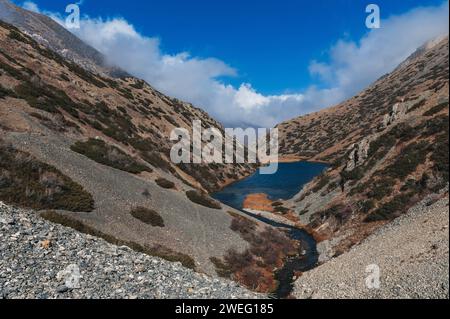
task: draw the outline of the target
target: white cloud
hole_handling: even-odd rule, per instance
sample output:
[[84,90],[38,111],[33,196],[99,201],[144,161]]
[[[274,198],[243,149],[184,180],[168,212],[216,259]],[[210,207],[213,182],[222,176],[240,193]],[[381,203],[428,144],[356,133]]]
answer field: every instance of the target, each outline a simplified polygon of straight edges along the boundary
[[340,89],[346,97],[356,93],[381,76],[391,71],[403,61],[420,46],[426,42],[438,36],[448,33],[449,22],[448,13],[448,1],[437,7],[420,7],[399,16],[392,16],[382,21],[382,28],[373,30],[366,35],[357,43],[340,39],[329,51],[330,63],[322,63],[313,60],[310,66],[311,74],[318,75],[321,80],[336,88]]
[[30,1],[25,1],[22,6],[24,9],[35,12],[39,12],[39,8],[38,8],[37,4],[34,3]]
[[[225,76],[235,76],[237,71],[219,59],[193,57],[187,52],[170,55],[161,51],[159,38],[144,36],[136,31],[132,24],[121,18],[109,19],[83,17],[81,24],[81,29],[72,31],[83,40],[106,55],[110,62],[121,67],[130,73],[147,81],[157,89],[171,96],[188,101],[204,109],[214,117],[228,126],[254,126],[271,127],[280,122],[299,115],[313,112],[325,107],[333,105],[355,94],[381,76],[391,71],[417,48],[429,40],[448,32],[448,0],[439,7],[421,7],[400,15],[388,17],[382,21],[382,28],[370,31],[357,42],[338,40],[328,51],[329,58],[327,62],[312,61],[309,70],[312,76],[317,76],[325,88],[321,89],[311,86],[296,94],[266,96],[257,92],[249,83],[243,83],[237,88],[223,83],[217,78]],[[34,3],[27,1],[24,6],[35,11],[40,11]],[[62,24],[62,16],[43,11],[49,15]]]

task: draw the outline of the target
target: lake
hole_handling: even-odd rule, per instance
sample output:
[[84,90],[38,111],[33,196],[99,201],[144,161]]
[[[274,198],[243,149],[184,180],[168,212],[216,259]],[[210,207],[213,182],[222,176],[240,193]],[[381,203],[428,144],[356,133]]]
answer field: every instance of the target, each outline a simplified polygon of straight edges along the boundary
[[259,170],[254,174],[242,180],[232,184],[226,187],[222,190],[216,193],[212,194],[212,197],[231,207],[241,210],[244,201],[248,194],[262,193],[267,194],[270,199],[275,201],[280,199],[285,200],[292,198],[308,183],[323,172],[328,167],[327,164],[307,162],[294,162],[292,163],[279,163],[278,171],[274,174],[270,175],[263,175],[259,174]]
[[[258,193],[266,193],[272,201],[281,199],[286,200],[293,197],[309,182],[319,175],[328,167],[326,164],[306,162],[295,162],[293,163],[280,163],[278,171],[272,175],[262,175],[258,172],[247,178],[228,186],[221,191],[212,195],[214,198],[235,209],[242,210],[243,202],[247,195]],[[307,231],[281,223],[272,220],[249,212],[243,212],[248,215],[274,227],[286,230],[289,237],[300,242],[300,250],[305,252],[302,254],[299,250],[299,255],[295,257],[286,260],[285,265],[275,273],[275,277],[279,284],[276,290],[272,296],[278,298],[287,298],[293,289],[293,278],[296,272],[304,272],[316,267],[318,260],[318,254],[315,240]]]

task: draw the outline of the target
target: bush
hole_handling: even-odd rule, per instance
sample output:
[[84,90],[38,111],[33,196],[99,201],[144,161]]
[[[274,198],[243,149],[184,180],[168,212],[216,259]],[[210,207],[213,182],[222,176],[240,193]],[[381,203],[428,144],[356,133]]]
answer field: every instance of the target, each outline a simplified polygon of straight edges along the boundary
[[335,205],[329,208],[319,212],[315,213],[311,217],[311,221],[310,225],[315,228],[323,224],[323,222],[333,217],[340,226],[349,220],[351,216],[353,211],[352,211],[351,207],[339,204],[340,205]]
[[322,189],[323,188],[330,182],[330,178],[326,173],[322,173],[319,178],[316,184],[312,190],[315,193]]
[[362,179],[364,175],[362,168],[358,167],[351,171],[343,170],[340,175],[344,183],[348,181],[356,181]]
[[15,95],[15,93],[11,90],[7,89],[0,85],[0,99],[2,99],[6,97],[14,97]]
[[161,169],[166,172],[169,172],[174,173],[175,171],[174,169],[168,161],[164,159],[162,155],[160,153],[153,151],[149,152],[142,152],[141,155],[144,160],[148,163],[152,165],[153,167]]
[[437,172],[442,176],[445,183],[449,183],[449,136],[447,131],[446,133],[442,134],[436,138],[436,141],[433,147],[433,150],[431,155],[431,159],[434,163],[433,169]]
[[116,147],[106,144],[104,141],[95,139],[90,139],[85,142],[76,142],[71,148],[71,150],[87,157],[101,164],[134,174],[140,173],[144,171],[151,172],[151,168],[145,165],[139,163],[134,159]]
[[364,222],[368,223],[372,222],[381,221],[391,220],[396,218],[405,212],[406,212],[409,207],[409,204],[413,196],[410,192],[406,194],[401,194],[397,196],[389,202],[384,204],[368,216],[365,218]]
[[166,247],[160,245],[148,246],[139,244],[135,242],[125,241],[110,235],[104,233],[68,215],[63,215],[52,211],[49,211],[41,213],[41,217],[51,222],[72,228],[82,233],[101,238],[106,241],[114,245],[121,246],[126,246],[138,252],[157,257],[173,262],[180,262],[185,267],[195,270],[196,266],[195,261],[188,255],[176,252]]
[[391,178],[388,176],[386,176],[376,181],[372,181],[366,185],[365,186],[366,189],[370,189],[369,190],[366,195],[370,198],[376,199],[377,200],[381,200],[385,197],[390,195],[392,191],[392,187],[395,185],[395,181]]
[[149,225],[156,227],[163,227],[165,226],[163,218],[155,211],[142,207],[137,207],[131,211],[131,215],[135,218]]
[[52,209],[82,212],[91,212],[94,208],[94,200],[92,196],[84,190],[82,186],[76,183],[52,166],[42,163],[26,153],[15,150],[11,147],[0,144],[0,200],[4,201],[8,203],[37,210],[48,209]]
[[209,260],[215,265],[217,274],[224,277],[232,277],[248,288],[262,292],[272,292],[276,287],[275,274],[275,270],[283,266],[284,262],[287,258],[298,254],[299,250],[295,241],[291,240],[284,232],[267,226],[263,231],[258,232],[256,222],[233,212],[228,212],[233,218],[230,228],[234,231],[240,234],[243,239],[248,242],[250,247],[242,253],[232,249],[228,251],[222,260],[218,258],[214,257]]
[[191,190],[186,192],[187,197],[194,203],[195,203],[202,206],[214,209],[221,209],[221,204],[217,201],[208,196],[206,193],[196,190]]
[[[428,152],[428,143],[424,141],[412,143],[405,147],[396,159],[393,164],[389,165],[385,170],[381,172],[381,175],[390,177],[395,178],[403,179],[416,170],[417,166],[425,162]],[[380,175],[380,172],[377,174]]]
[[361,211],[366,214],[372,210],[375,206],[375,204],[373,200],[368,200],[361,203]]
[[155,182],[157,183],[157,185],[165,189],[171,189],[175,188],[175,183],[172,182],[166,179],[162,178],[157,178]]
[[440,112],[449,106],[449,102],[447,101],[442,103],[441,103],[433,107],[429,110],[424,113],[423,115],[429,117],[434,115]]
[[279,201],[275,201],[277,202],[273,202],[271,205],[274,207],[281,206],[283,205],[283,203]]
[[243,238],[248,241],[250,241],[253,234],[256,228],[257,224],[253,221],[241,215],[230,212],[230,215],[233,217],[232,222],[230,228],[231,230],[240,234],[242,238]]

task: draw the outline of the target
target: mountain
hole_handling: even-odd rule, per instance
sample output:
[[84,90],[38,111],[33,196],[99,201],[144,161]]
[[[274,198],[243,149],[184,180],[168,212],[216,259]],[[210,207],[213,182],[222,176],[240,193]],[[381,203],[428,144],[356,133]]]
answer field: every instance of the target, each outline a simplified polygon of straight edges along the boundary
[[125,77],[130,75],[114,66],[108,65],[105,56],[79,39],[74,35],[49,17],[41,14],[29,11],[15,5],[8,0],[0,0],[0,20],[6,22],[15,26],[38,42],[40,44],[59,54],[65,58],[74,62],[86,69],[95,73],[100,73],[107,74],[114,77]]
[[[192,120],[201,120],[204,128],[215,127],[223,132],[223,127],[203,111],[189,104],[168,97],[155,90],[145,82],[132,77],[116,78],[100,73],[93,73],[44,46],[14,26],[0,20],[0,201],[37,210],[47,219],[105,239],[114,244],[130,246],[136,250],[179,262],[188,267],[215,275],[215,268],[210,258],[223,256],[232,248],[239,250],[249,245],[237,232],[230,229],[231,223],[239,214],[211,199],[206,193],[254,172],[255,167],[247,164],[236,165],[173,165],[169,156],[172,143],[169,138],[173,128],[180,127],[192,130]],[[32,12],[25,21],[33,21],[37,16]]]
[[316,233],[318,239],[323,241],[323,260],[342,254],[382,226],[403,214],[424,198],[431,196],[437,200],[448,193],[449,169],[448,147],[449,121],[449,49],[447,36],[428,43],[418,50],[390,74],[384,76],[358,95],[336,106],[279,124],[281,153],[287,160],[300,159],[330,163],[330,168],[308,185],[291,200],[285,203],[301,223]]

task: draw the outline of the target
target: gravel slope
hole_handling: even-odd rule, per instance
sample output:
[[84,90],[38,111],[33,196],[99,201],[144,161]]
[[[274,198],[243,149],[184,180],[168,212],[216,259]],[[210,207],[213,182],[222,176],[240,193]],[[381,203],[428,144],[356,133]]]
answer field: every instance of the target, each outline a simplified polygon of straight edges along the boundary
[[183,267],[178,263],[171,263],[161,259],[134,252],[125,247],[117,247],[97,238],[79,233],[71,229],[45,221],[32,212],[9,207],[0,202],[0,298],[143,298],[151,299],[156,298],[255,298],[264,296],[247,291],[233,282],[209,277],[192,271]]
[[[294,290],[294,296],[298,298],[427,298],[449,298],[449,205],[448,196],[431,205],[428,198],[413,208],[405,215],[384,227],[347,253],[340,256],[305,274],[297,280]],[[370,265],[378,265],[380,272],[380,289],[368,289],[366,285],[366,278],[372,273],[365,270]]]

